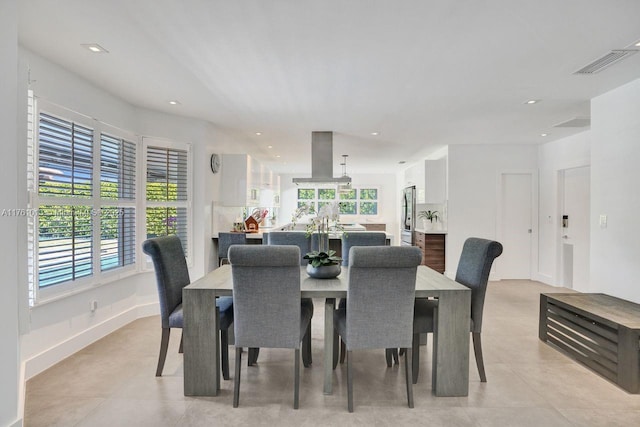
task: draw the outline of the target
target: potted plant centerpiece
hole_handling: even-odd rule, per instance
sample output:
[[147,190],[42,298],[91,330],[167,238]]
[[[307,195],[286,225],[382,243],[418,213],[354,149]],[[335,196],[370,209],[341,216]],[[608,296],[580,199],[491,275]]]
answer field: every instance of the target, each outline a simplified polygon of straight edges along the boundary
[[428,210],[426,211],[420,211],[418,214],[418,218],[419,218],[423,219],[423,223],[424,227],[425,230],[429,230],[433,228],[433,223],[438,221],[438,211],[434,211]]
[[[306,228],[306,234],[308,238],[317,233],[318,247],[302,257],[310,261],[307,266],[307,272],[311,277],[318,278],[333,278],[339,275],[341,271],[341,264],[342,258],[336,255],[335,251],[329,249],[329,231],[343,231],[342,227],[339,221],[340,208],[338,202],[333,202],[322,205],[318,211],[316,216],[312,218]],[[313,213],[313,209],[305,204],[297,209],[292,219],[292,227],[295,225],[296,221],[306,214]]]

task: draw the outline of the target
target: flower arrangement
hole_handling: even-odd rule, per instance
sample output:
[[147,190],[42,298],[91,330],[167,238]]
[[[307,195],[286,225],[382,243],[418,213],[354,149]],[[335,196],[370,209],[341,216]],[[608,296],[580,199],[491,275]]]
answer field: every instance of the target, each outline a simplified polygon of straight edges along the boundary
[[[315,217],[311,218],[309,223],[306,228],[306,234],[308,238],[316,231],[319,235],[319,245],[318,249],[305,254],[304,259],[308,259],[310,264],[315,267],[330,265],[339,265],[342,259],[335,255],[335,251],[329,249],[329,231],[344,231],[339,221],[340,207],[338,202],[331,202],[322,205],[318,211]],[[303,203],[293,214],[290,228],[293,228],[298,220],[304,215],[314,213],[313,207]]]

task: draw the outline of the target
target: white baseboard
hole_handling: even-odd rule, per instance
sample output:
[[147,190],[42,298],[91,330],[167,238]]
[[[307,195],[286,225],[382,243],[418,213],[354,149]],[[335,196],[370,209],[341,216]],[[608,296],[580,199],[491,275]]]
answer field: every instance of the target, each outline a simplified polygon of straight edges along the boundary
[[159,304],[156,302],[135,306],[79,333],[55,345],[24,361],[23,380],[27,380],[38,374],[89,345],[133,321],[140,318],[159,314]]
[[532,278],[532,280],[535,280],[545,284],[553,286],[557,286],[554,282],[553,277],[549,275],[545,274],[537,273]]
[[11,427],[23,427],[23,418],[20,418],[18,419],[12,423],[7,426]]

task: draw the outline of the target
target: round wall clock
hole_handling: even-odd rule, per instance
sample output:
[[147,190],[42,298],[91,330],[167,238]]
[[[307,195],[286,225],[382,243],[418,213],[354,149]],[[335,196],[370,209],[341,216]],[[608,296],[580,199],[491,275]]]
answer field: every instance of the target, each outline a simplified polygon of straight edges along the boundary
[[220,156],[217,154],[212,154],[210,160],[210,166],[213,173],[217,173],[218,172],[220,168],[221,162]]

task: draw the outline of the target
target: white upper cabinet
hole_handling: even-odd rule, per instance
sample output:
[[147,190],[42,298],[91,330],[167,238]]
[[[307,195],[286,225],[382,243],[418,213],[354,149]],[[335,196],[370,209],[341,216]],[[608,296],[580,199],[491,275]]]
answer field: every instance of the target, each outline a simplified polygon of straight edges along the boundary
[[223,154],[222,159],[222,204],[226,206],[258,206],[260,202],[261,166],[258,161],[245,154]]
[[424,196],[424,203],[431,204],[442,204],[447,200],[446,189],[446,158],[435,160],[425,160],[424,176],[425,178],[424,183],[425,187]]
[[223,154],[222,159],[222,202],[223,206],[244,207],[279,207],[280,177],[274,174],[271,170],[249,155],[243,154]]
[[442,158],[437,160],[424,160],[406,169],[404,175],[404,187],[415,186],[416,190],[416,203],[421,204],[441,204],[445,202],[446,198],[446,159]]

